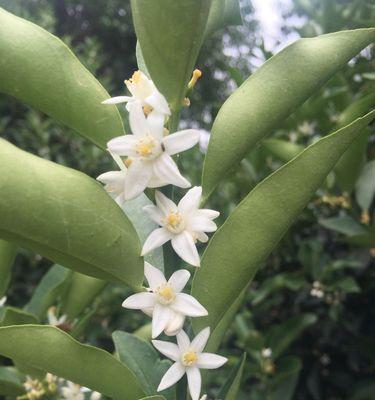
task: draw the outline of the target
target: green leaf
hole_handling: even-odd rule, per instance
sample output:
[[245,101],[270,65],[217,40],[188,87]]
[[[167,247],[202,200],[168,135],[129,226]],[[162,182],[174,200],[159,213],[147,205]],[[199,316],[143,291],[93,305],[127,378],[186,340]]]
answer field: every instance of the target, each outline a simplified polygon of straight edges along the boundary
[[151,396],[140,399],[141,400],[165,400],[165,397],[157,395],[155,396]]
[[212,133],[205,160],[202,180],[205,200],[209,196],[217,185],[223,178],[255,145],[259,141],[277,127],[288,116],[352,58],[356,54],[375,39],[375,29],[360,29],[351,31],[344,31],[308,39],[301,39],[286,48],[269,60],[249,78],[229,97],[220,110],[214,122]]
[[242,19],[238,0],[211,0],[211,6],[206,28],[205,36],[209,36],[219,29],[224,28],[230,25],[242,25]]
[[346,241],[355,245],[362,247],[370,248],[374,248],[375,246],[375,231],[371,231],[367,233],[359,235],[352,236],[346,239]]
[[325,219],[319,220],[319,224],[323,226],[328,229],[344,234],[348,236],[353,236],[367,233],[367,230],[359,223],[349,216],[342,216],[338,217],[333,217]]
[[72,273],[71,271],[59,265],[53,265],[50,269],[44,276],[36,288],[34,293],[29,303],[25,306],[25,310],[36,315],[41,319],[46,315],[48,308],[56,303],[58,298],[62,293]]
[[155,84],[171,105],[172,110],[177,111],[181,108],[181,103],[185,95],[186,88],[195,64],[202,42],[210,5],[210,0],[186,0],[182,1],[168,0],[131,0],[131,5],[135,29],[140,45],[146,66]]
[[39,322],[37,317],[33,314],[27,312],[17,308],[8,306],[1,309],[0,320],[0,326],[20,325],[29,324],[35,324]]
[[69,321],[72,321],[80,315],[88,306],[92,304],[94,300],[101,292],[107,284],[108,282],[75,272],[73,273],[67,289],[64,294],[61,306],[62,314],[66,314]]
[[[144,193],[135,199],[125,202],[123,206],[123,210],[129,219],[132,223],[136,230],[141,243],[144,243],[147,238],[151,232],[160,227],[150,219],[143,211],[143,207],[149,205],[154,205]],[[143,259],[159,269],[164,272],[164,263],[163,250],[161,246],[147,254]]]
[[101,279],[125,283],[138,288],[143,280],[143,264],[140,255],[140,244],[135,229],[122,211],[99,184],[87,176],[79,172],[42,159],[22,151],[4,140],[0,139],[0,186],[1,190],[0,205],[0,238],[12,241],[71,269]]
[[54,327],[33,325],[25,326],[0,327],[0,354],[27,364],[53,374],[109,396],[119,399],[136,400],[144,396],[137,380],[131,371],[123,364],[114,357],[105,351],[91,346],[81,344],[64,332]]
[[302,362],[299,358],[295,357],[284,357],[277,363],[276,368],[277,373],[276,374],[273,381],[273,386],[271,390],[270,397],[273,400],[291,400],[293,396],[298,380],[299,375],[302,368]]
[[289,319],[281,324],[277,326],[272,327],[270,331],[266,334],[266,347],[272,349],[272,357],[275,359],[281,355],[290,345],[303,331],[305,329],[316,322],[317,318],[314,314],[306,313]]
[[369,210],[374,198],[375,194],[375,160],[372,160],[365,165],[358,180],[356,184],[356,194],[355,192],[357,202],[363,210]]
[[288,162],[302,151],[303,151],[305,147],[301,145],[284,140],[274,139],[263,140],[262,144],[271,154],[280,160],[284,162]]
[[0,395],[6,396],[10,396],[15,397],[23,394],[25,391],[22,385],[22,381],[21,380],[20,375],[15,368],[9,367],[0,367]]
[[244,353],[242,357],[235,366],[230,373],[219,393],[218,398],[225,400],[237,400],[242,378],[243,372],[244,367],[246,359],[246,353]]
[[193,282],[192,293],[206,308],[210,314],[206,317],[193,319],[193,325],[196,332],[207,326],[214,330],[229,308],[252,279],[260,265],[274,248],[301,212],[341,155],[345,151],[356,136],[357,132],[364,128],[375,117],[375,110],[344,128],[322,139],[310,146],[295,158],[260,183],[236,208],[212,238],[203,255],[200,269],[196,271]]
[[100,147],[105,148],[108,140],[124,132],[122,121],[116,107],[108,107],[100,103],[110,96],[101,85],[79,61],[68,47],[59,39],[38,26],[30,22],[11,14],[0,8],[0,52],[3,56],[0,65],[0,91],[11,95],[43,112],[70,127]]
[[[160,382],[167,369],[171,366],[170,362],[166,360],[161,361],[157,353],[150,343],[143,340],[136,336],[126,332],[117,331],[112,334],[115,347],[120,359],[137,377],[142,387],[146,394],[151,395],[155,393]],[[163,394],[166,399],[170,400],[174,399],[174,389],[168,389]]]
[[6,241],[0,239],[0,299],[4,296],[9,285],[11,278],[11,270],[17,251],[17,246],[13,243]]

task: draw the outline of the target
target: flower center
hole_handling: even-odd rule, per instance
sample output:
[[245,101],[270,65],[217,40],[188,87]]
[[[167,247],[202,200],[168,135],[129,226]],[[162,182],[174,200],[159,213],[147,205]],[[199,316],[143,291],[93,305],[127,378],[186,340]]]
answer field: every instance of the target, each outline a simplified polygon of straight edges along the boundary
[[130,78],[131,83],[135,83],[136,84],[140,83],[141,79],[142,75],[141,77],[141,72],[139,70],[134,72],[131,79]]
[[160,303],[165,305],[169,304],[173,302],[175,298],[175,293],[172,287],[167,283],[168,284],[161,285],[156,291],[159,297],[159,301]]
[[147,97],[151,95],[154,89],[152,82],[144,75],[143,75],[141,71],[135,71],[130,80],[125,80],[126,85],[131,94],[139,100],[144,101]]
[[181,361],[183,365],[188,367],[192,366],[197,362],[198,358],[198,357],[195,351],[191,350],[189,350],[184,353],[183,353]]
[[164,219],[165,228],[169,230],[170,232],[175,233],[180,233],[185,227],[185,223],[182,215],[178,212],[170,212]]
[[139,156],[145,158],[151,159],[157,157],[162,151],[161,145],[151,136],[149,135],[145,137],[140,139],[139,140],[136,146],[136,151]]

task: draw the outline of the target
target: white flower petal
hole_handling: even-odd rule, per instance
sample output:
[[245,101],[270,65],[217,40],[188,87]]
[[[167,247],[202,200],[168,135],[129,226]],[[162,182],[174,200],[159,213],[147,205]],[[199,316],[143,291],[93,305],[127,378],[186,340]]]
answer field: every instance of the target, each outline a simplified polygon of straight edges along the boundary
[[142,292],[144,293],[139,293],[132,295],[126,299],[125,300],[122,304],[122,307],[130,309],[141,309],[145,308],[154,307],[156,300],[156,296],[154,293],[150,293]]
[[143,246],[141,255],[143,256],[154,249],[161,246],[173,237],[173,234],[167,230],[163,228],[159,228],[150,233]]
[[127,171],[125,180],[124,197],[127,200],[129,200],[137,197],[144,191],[147,186],[152,174],[152,168],[150,163],[134,159]]
[[173,160],[168,154],[164,152],[159,157],[154,160],[153,164],[154,174],[160,179],[173,185],[183,188],[187,188],[191,186],[190,182],[185,178],[181,175],[176,164]]
[[178,204],[178,208],[181,213],[186,214],[187,214],[198,209],[201,199],[202,191],[202,187],[196,186],[192,188],[182,197],[182,198]]
[[155,338],[160,335],[163,330],[164,330],[168,323],[170,318],[170,310],[169,308],[158,303],[155,303],[153,312],[152,321],[152,338]]
[[174,272],[168,281],[176,293],[178,293],[182,291],[186,285],[191,275],[189,271],[183,269]]
[[118,97],[113,97],[105,100],[101,103],[109,105],[122,103],[130,101],[134,100],[132,99],[134,98],[127,96],[116,96]]
[[143,112],[142,106],[140,102],[132,102],[129,111],[129,122],[132,133],[138,138],[146,136],[150,134],[150,130]]
[[194,317],[206,316],[208,313],[206,309],[192,296],[185,293],[177,293],[175,300],[170,306],[174,311],[179,312],[187,316]]
[[171,212],[175,212],[177,211],[177,207],[175,203],[171,200],[166,197],[162,192],[156,190],[155,194],[155,198],[157,206],[161,210],[164,215],[168,215]]
[[166,389],[172,386],[182,378],[182,377],[185,373],[185,369],[181,364],[176,362],[169,368],[163,377],[157,389],[158,392]]
[[163,138],[163,143],[166,151],[169,155],[173,155],[182,152],[191,148],[199,142],[200,134],[199,130],[189,129],[187,130],[183,130],[169,135]]
[[191,344],[191,346],[197,353],[201,353],[206,345],[210,334],[210,328],[208,327],[204,329],[194,338],[194,339]]
[[161,285],[165,284],[166,280],[163,273],[158,269],[147,262],[145,262],[144,269],[144,273],[150,288],[150,289],[154,290]]
[[181,357],[181,353],[178,346],[174,343],[164,341],[156,340],[152,340],[152,343],[157,350],[165,356],[169,358],[174,361],[178,361]]
[[111,171],[104,173],[97,177],[96,179],[102,183],[108,185],[112,186],[115,188],[119,188],[123,189],[126,172],[122,171]]
[[148,115],[147,120],[152,136],[159,140],[160,142],[163,138],[164,128],[165,119],[165,115],[155,111],[153,111]]
[[165,98],[161,93],[156,90],[154,90],[151,95],[147,97],[144,101],[158,112],[169,116],[171,113],[167,102]]
[[185,352],[188,347],[190,346],[190,340],[188,336],[185,332],[186,331],[181,330],[177,336],[176,335],[177,343],[181,353]]
[[136,157],[137,155],[135,148],[135,147],[137,143],[137,138],[136,138],[132,135],[123,135],[110,140],[107,144],[107,147],[110,152],[116,155],[125,156],[129,156]]
[[197,240],[203,243],[204,243],[208,242],[209,238],[208,235],[207,235],[203,232],[195,232]]
[[162,225],[162,220],[164,216],[159,208],[153,205],[146,205],[148,206],[144,206],[143,209],[148,215],[151,219],[159,225]]
[[188,385],[190,394],[192,400],[199,400],[199,398],[201,390],[201,375],[199,369],[196,367],[189,367],[191,368],[187,368],[186,372],[188,381]]
[[207,369],[215,369],[220,367],[226,363],[228,359],[222,356],[210,353],[201,353],[200,355],[199,353],[197,364],[196,364],[198,368]]
[[171,314],[170,319],[164,331],[165,334],[169,336],[174,336],[176,335],[181,331],[185,321],[185,316],[181,314],[177,313],[176,313],[171,310]]
[[168,185],[168,183],[163,181],[157,177],[153,174],[149,182],[149,186],[147,187],[153,188],[157,188],[162,187]]
[[153,311],[153,307],[151,308],[145,308],[140,310],[147,315],[147,316],[152,317]]
[[177,235],[172,238],[172,247],[181,258],[188,263],[199,268],[200,264],[200,258],[193,239],[190,233],[184,231]]
[[201,209],[197,210],[195,215],[201,217],[210,218],[208,219],[213,219],[217,218],[220,214],[220,212],[214,210],[206,209]]
[[189,230],[194,231],[196,231],[213,232],[217,230],[217,227],[216,223],[212,221],[213,220],[207,218],[194,216],[194,217],[189,218],[188,223]]

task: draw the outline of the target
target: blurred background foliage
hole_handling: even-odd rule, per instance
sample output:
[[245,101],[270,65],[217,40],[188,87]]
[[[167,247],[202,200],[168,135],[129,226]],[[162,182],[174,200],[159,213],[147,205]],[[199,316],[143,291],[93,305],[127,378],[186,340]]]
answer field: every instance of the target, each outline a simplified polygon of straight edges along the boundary
[[[375,273],[373,268],[375,253],[375,237],[373,200],[375,189],[375,151],[373,130],[367,129],[342,160],[254,279],[239,313],[227,333],[220,352],[230,357],[229,365],[235,365],[244,351],[248,354],[239,399],[365,400],[374,399],[375,387]],[[209,131],[218,110],[230,93],[265,61],[288,43],[300,37],[309,37],[338,30],[374,26],[375,6],[366,0],[323,0],[265,1],[241,2],[244,25],[217,32],[206,41],[196,66],[204,72],[190,97],[191,105],[184,110],[181,126],[194,126]],[[252,151],[220,186],[211,200],[210,206],[221,211],[223,220],[253,186],[309,144],[366,112],[374,103],[375,80],[373,49],[367,48],[299,109],[265,141]],[[0,0],[0,6],[13,13],[36,23],[63,39],[87,67],[103,84],[112,96],[124,93],[123,81],[136,69],[135,47],[136,39],[132,24],[129,2],[124,0]],[[109,156],[55,121],[3,94],[0,98],[0,135],[21,148],[61,164],[81,170],[93,177],[113,167]],[[122,287],[110,284],[80,315],[87,325],[85,329],[78,329],[75,334],[94,344],[113,350],[111,334],[116,328],[134,332],[149,321],[137,312],[125,311],[119,305],[128,292]],[[21,248],[14,263],[12,280],[7,295],[10,306],[24,307],[51,266],[50,262]],[[202,139],[201,151],[189,151],[180,161],[184,172],[194,184],[199,184],[205,144]],[[224,373],[214,373],[209,386],[211,395],[215,396],[224,379]],[[95,294],[103,289],[101,285],[92,289]]]

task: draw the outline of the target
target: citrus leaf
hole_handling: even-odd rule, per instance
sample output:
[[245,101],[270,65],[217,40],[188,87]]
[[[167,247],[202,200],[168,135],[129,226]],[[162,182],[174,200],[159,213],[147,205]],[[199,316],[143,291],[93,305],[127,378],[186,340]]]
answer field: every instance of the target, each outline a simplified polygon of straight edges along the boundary
[[135,376],[127,367],[107,352],[98,348],[82,344],[72,338],[66,333],[54,327],[33,325],[25,325],[21,326],[13,326],[0,328],[0,354],[53,374],[114,398],[132,400],[137,400],[144,395]]
[[205,160],[202,181],[205,200],[209,196],[220,181],[255,145],[259,141],[273,130],[289,115],[341,68],[355,55],[375,39],[375,29],[359,29],[351,31],[344,31],[308,39],[301,39],[286,48],[269,60],[249,78],[229,97],[220,110],[215,120]]
[[375,194],[375,160],[372,160],[365,165],[358,180],[356,184],[356,194],[355,192],[357,202],[363,210],[369,210],[374,198]]
[[181,107],[182,101],[202,43],[211,0],[186,0],[182,1],[168,0],[131,0],[131,5],[135,29],[147,69],[156,86],[167,99],[174,111],[178,111]]
[[309,147],[288,163],[260,183],[249,194],[236,208],[212,238],[203,255],[200,269],[196,271],[193,282],[192,293],[210,313],[207,317],[193,319],[193,325],[196,332],[208,325],[214,330],[238,296],[252,279],[260,266],[295,220],[324,180],[339,158],[354,139],[357,133],[367,125],[375,116],[375,110],[336,132],[321,139]]
[[262,146],[266,148],[272,155],[283,162],[287,162],[289,161],[302,151],[303,151],[305,147],[301,145],[284,140],[276,139],[267,139],[262,142]]
[[230,25],[242,25],[242,19],[238,0],[212,0],[211,6],[206,28],[205,36],[209,36],[218,30],[226,27]]
[[0,320],[0,326],[18,325],[31,324],[35,324],[39,322],[37,316],[17,308],[8,306],[1,309]]
[[218,398],[225,400],[237,400],[242,378],[243,371],[246,359],[246,353],[244,353],[242,357],[235,366],[230,373],[219,393]]
[[15,397],[21,395],[25,392],[20,376],[16,369],[11,367],[0,367],[0,395],[6,396],[10,396]]
[[0,299],[5,294],[10,282],[11,278],[11,268],[17,252],[17,247],[14,243],[6,241],[0,239]]
[[143,264],[140,255],[140,245],[135,229],[122,211],[97,182],[82,173],[29,154],[17,148],[4,140],[0,139],[0,221],[0,237],[30,249],[58,263],[82,273],[102,279],[123,282],[135,287],[140,286],[143,280]]

